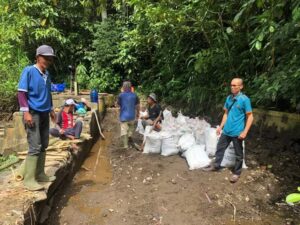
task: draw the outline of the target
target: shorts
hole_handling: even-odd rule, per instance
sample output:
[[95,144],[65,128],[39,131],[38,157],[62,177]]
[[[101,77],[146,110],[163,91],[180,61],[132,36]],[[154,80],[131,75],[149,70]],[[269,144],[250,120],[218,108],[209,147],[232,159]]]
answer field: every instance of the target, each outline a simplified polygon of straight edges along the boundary
[[121,130],[121,134],[120,134],[121,136],[128,135],[128,137],[131,137],[134,131],[135,123],[135,121],[124,121],[126,122],[121,122],[121,126],[120,124]]

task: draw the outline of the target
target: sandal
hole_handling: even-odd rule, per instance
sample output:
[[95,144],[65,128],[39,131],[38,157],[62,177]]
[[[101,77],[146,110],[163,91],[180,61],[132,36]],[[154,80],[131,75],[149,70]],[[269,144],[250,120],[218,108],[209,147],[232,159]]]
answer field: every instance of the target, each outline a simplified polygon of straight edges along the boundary
[[238,175],[233,175],[230,180],[231,183],[235,183],[239,180],[240,176]]

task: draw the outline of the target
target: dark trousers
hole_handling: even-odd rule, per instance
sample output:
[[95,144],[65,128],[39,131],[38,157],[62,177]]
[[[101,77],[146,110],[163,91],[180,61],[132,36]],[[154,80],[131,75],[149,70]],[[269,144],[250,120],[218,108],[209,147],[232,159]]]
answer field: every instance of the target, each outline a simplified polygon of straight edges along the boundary
[[29,147],[28,155],[39,155],[41,151],[43,153],[48,146],[49,142],[49,113],[47,112],[43,112],[43,113],[30,110],[30,114],[32,115],[33,123],[34,123],[33,127],[29,127],[26,123],[25,127],[27,134],[27,139]]
[[62,135],[59,131],[59,129],[55,128],[51,128],[50,130],[50,134],[55,137],[59,137],[60,138],[65,139],[67,135],[72,136],[74,136],[76,138],[80,138],[80,137],[82,130],[82,121],[78,121],[74,124],[76,125],[72,128],[69,128],[65,130],[63,134]]
[[236,160],[236,161],[235,165],[233,169],[233,173],[237,175],[240,175],[242,170],[243,160],[244,156],[243,151],[243,146],[242,144],[243,140],[239,139],[237,138],[239,137],[232,137],[222,134],[218,142],[217,147],[215,163],[215,167],[218,169],[222,168],[221,167],[221,163],[223,159],[225,151],[231,142],[232,142],[235,150]]

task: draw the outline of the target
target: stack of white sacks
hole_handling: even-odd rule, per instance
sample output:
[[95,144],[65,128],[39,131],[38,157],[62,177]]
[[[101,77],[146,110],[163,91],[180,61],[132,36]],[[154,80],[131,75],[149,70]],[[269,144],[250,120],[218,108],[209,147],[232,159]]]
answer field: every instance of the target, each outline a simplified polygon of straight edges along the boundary
[[[216,132],[216,128],[212,128],[210,124],[205,121],[198,118],[190,118],[179,113],[177,118],[173,117],[170,111],[164,110],[163,114],[164,118],[162,125],[162,130],[159,132],[154,131],[151,126],[147,126],[145,130],[142,129],[141,121],[139,121],[137,131],[142,134],[144,134],[144,138],[145,144],[143,152],[147,154],[152,153],[160,154],[164,156],[168,156],[180,154],[186,159],[190,170],[202,168],[210,165],[212,159],[215,155],[218,138]],[[221,166],[226,167],[233,167],[235,163],[235,155],[233,145],[231,144],[226,150]],[[246,167],[245,163],[243,167]]]

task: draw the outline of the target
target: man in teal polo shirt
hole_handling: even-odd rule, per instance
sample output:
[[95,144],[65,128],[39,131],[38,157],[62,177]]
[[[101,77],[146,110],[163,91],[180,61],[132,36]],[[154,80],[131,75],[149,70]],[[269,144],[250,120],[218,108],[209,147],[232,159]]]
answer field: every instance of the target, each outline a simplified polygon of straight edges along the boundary
[[217,145],[216,158],[214,164],[203,170],[210,171],[215,171],[221,169],[221,163],[223,159],[225,151],[232,141],[235,151],[236,157],[236,161],[235,165],[233,169],[233,175],[229,181],[233,183],[237,182],[241,174],[244,156],[243,151],[243,147],[242,142],[246,137],[251,126],[253,121],[253,117],[251,103],[249,98],[241,92],[243,85],[243,80],[239,78],[234,78],[231,82],[231,91],[232,95],[229,95],[226,100],[224,107],[224,113],[221,124],[217,129],[217,134],[220,135],[221,134]]
[[46,154],[45,150],[48,146],[49,138],[49,113],[52,120],[55,122],[56,118],[52,105],[51,88],[51,81],[50,76],[47,70],[52,63],[55,56],[52,47],[45,45],[39,46],[36,51],[36,64],[26,67],[22,72],[18,87],[18,99],[20,107],[20,111],[22,111],[24,115],[24,122],[27,135],[27,139],[29,147],[28,154],[25,160],[18,172],[24,176],[24,184],[27,189],[33,191],[45,188],[37,182],[47,182],[55,180],[55,176],[47,176],[44,171]]

